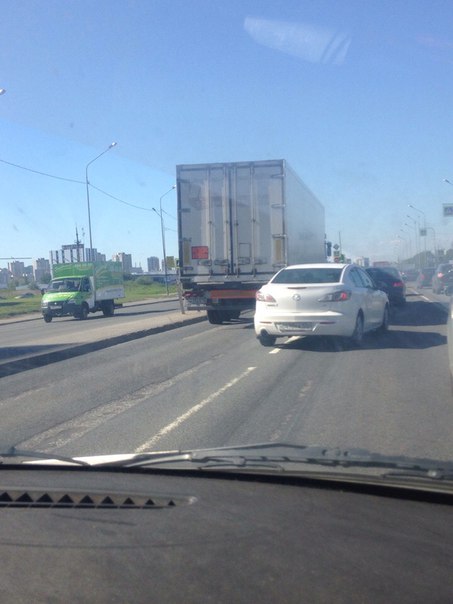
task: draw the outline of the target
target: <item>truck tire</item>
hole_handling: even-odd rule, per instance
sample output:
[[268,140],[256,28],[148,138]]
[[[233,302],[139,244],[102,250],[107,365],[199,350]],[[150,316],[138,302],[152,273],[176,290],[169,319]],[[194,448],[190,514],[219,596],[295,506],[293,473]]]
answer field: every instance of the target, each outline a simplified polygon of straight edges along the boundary
[[53,317],[52,316],[51,314],[44,314],[43,316],[44,320],[46,323],[50,323],[51,322]]
[[78,318],[81,320],[83,320],[87,319],[89,312],[89,308],[87,304],[85,303],[83,303],[81,307],[80,314],[79,312]]
[[224,317],[222,311],[212,310],[208,310],[207,312],[207,316],[209,323],[219,325],[217,324],[222,324]]
[[114,312],[115,308],[113,300],[110,300],[103,302],[101,308],[102,311],[104,316],[109,317],[114,315]]

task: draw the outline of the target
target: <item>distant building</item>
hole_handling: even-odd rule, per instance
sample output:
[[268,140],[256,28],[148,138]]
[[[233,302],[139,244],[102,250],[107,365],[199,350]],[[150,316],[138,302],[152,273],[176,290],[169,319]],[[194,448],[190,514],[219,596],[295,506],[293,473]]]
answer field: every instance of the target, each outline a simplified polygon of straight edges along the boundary
[[29,279],[33,280],[33,266],[31,265],[29,265],[24,267],[24,271],[23,276],[28,278]]
[[123,253],[117,253],[112,256],[112,260],[123,263],[122,264],[123,270],[123,273],[127,274],[131,274],[133,265],[132,264],[132,256],[133,255],[122,252]]
[[148,272],[152,272],[159,271],[160,269],[160,265],[159,258],[154,256],[152,257],[147,258],[147,262]]
[[132,267],[131,273],[134,274],[143,274],[143,270],[141,266],[137,266],[139,267]]
[[50,262],[51,266],[58,264],[81,262],[106,261],[106,258],[105,254],[101,254],[96,248],[86,248],[81,242],[72,244],[62,245],[61,250],[54,250],[50,251]]
[[0,269],[0,289],[4,289],[8,288],[9,283],[11,276],[10,270],[2,268],[4,269]]
[[87,262],[105,262],[106,260],[106,255],[98,251],[97,248],[85,248],[85,252],[84,261]]
[[84,245],[80,243],[76,244],[72,244],[62,245],[61,250],[50,250],[50,262],[51,266],[58,264],[72,263],[77,262],[83,262],[85,257],[84,252]]
[[38,283],[42,283],[44,276],[50,274],[50,264],[49,260],[43,258],[39,258],[34,261],[33,266],[33,274],[34,280]]
[[8,269],[14,278],[22,278],[25,272],[25,266],[23,262],[19,261],[14,261],[12,262],[8,262]]

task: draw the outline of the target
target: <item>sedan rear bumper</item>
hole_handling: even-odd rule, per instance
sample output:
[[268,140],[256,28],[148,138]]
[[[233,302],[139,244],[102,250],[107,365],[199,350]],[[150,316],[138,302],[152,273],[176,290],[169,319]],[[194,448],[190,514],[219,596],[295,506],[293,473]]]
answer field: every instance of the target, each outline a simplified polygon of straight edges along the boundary
[[323,336],[337,336],[348,337],[352,336],[355,326],[355,318],[331,311],[326,313],[314,314],[309,315],[305,314],[291,315],[265,315],[261,316],[256,312],[254,320],[255,333],[259,336],[263,333],[274,336],[314,335]]

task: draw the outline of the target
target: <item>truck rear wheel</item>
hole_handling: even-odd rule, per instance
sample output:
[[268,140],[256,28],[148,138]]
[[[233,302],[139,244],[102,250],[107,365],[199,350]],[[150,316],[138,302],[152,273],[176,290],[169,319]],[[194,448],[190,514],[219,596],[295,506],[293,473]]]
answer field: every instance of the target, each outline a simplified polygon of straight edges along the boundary
[[113,316],[115,308],[113,300],[110,300],[103,302],[101,308],[102,311],[104,316]]
[[223,320],[225,320],[224,316],[222,311],[214,310],[208,310],[207,312],[207,316],[209,323],[214,324],[222,324]]

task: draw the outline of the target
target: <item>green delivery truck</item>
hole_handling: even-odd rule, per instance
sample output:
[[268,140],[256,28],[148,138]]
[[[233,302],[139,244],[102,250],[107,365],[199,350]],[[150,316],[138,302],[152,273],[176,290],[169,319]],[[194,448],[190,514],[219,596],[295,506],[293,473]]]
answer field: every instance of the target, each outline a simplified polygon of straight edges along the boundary
[[41,306],[44,321],[51,322],[53,317],[70,316],[80,319],[86,319],[90,312],[102,311],[105,317],[114,315],[115,304],[114,300],[125,296],[124,289],[122,263],[109,261],[107,262],[94,262],[71,263],[53,266],[53,278],[48,288],[43,295]]

